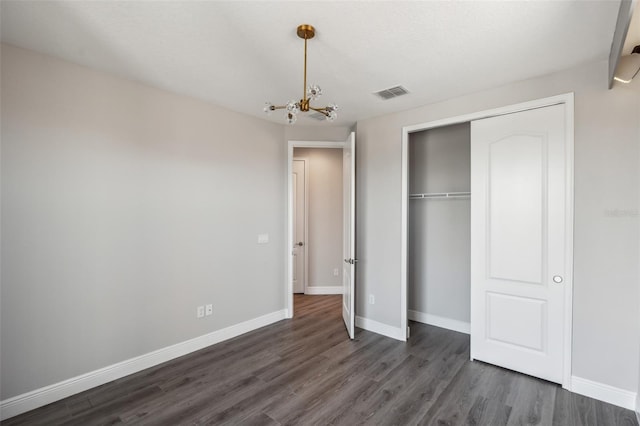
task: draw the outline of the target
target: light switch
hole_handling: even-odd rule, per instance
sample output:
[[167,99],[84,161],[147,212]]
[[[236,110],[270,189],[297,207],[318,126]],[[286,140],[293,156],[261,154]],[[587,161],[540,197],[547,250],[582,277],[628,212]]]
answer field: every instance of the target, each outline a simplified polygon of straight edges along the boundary
[[269,242],[269,234],[259,234],[258,237],[258,244],[265,244]]

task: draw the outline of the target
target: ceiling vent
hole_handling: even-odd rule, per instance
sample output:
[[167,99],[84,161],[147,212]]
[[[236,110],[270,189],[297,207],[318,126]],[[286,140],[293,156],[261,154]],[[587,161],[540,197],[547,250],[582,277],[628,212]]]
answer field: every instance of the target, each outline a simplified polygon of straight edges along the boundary
[[388,100],[400,96],[405,95],[409,93],[404,87],[400,86],[394,86],[396,87],[389,88],[378,92],[374,92],[374,94],[384,100]]
[[307,117],[320,121],[326,121],[327,118],[326,115],[319,112],[316,112],[311,114]]

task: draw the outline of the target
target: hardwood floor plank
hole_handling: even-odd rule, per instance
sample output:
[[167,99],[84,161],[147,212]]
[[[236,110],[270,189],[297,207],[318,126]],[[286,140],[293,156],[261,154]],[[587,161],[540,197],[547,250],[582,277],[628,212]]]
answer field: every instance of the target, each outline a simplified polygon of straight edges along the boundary
[[244,426],[281,426],[281,424],[270,417],[264,413],[258,413],[242,419],[236,424],[240,424]]
[[561,389],[556,392],[556,397],[554,405],[554,411],[553,415],[552,426],[556,426],[567,425],[569,424],[579,426],[584,426],[577,423],[572,419],[571,402],[571,397],[570,392],[563,389]]
[[335,392],[326,396],[321,408],[313,412],[308,413],[303,420],[308,422],[308,424],[322,424],[343,425],[350,424],[346,419],[346,414],[352,412],[354,407],[361,401],[368,399],[380,387],[379,383],[365,377],[358,377],[349,382],[347,387],[343,388],[343,392]]
[[[380,389],[368,399],[366,406],[360,408],[362,416],[368,422],[372,424],[381,424],[402,419],[406,422],[410,419],[412,414],[419,407],[409,402],[405,398],[409,399],[416,391],[425,395],[429,394],[429,385],[433,385],[433,381],[428,381],[426,390],[417,383],[426,375],[421,374],[430,366],[429,361],[409,354],[400,365],[393,369],[381,383]],[[410,403],[405,405],[403,401]]]
[[127,395],[118,397],[107,401],[90,409],[75,415],[65,422],[57,423],[61,425],[106,425],[121,424],[120,413],[129,408],[153,399],[160,397],[163,391],[157,386],[152,386]]
[[355,340],[349,340],[341,316],[341,296],[316,296],[294,295],[295,318],[279,322],[157,366],[120,379],[2,422],[2,425],[100,425],[104,424],[151,425],[346,425],[474,425],[497,426],[522,424],[564,426],[637,426],[635,414],[631,411],[568,392],[557,385],[477,361],[469,362],[469,335],[411,322],[411,339],[406,343],[358,329]]
[[259,379],[260,383],[256,388],[250,392],[241,391],[230,395],[224,398],[223,403],[218,406],[216,410],[208,410],[204,415],[199,417],[196,424],[237,424],[238,420],[258,411],[263,411],[263,407],[283,393],[288,393],[287,387],[279,383],[266,383]]
[[553,422],[554,426],[568,425],[585,426],[611,425],[612,426],[634,426],[638,424],[633,411],[600,402],[587,397],[571,393],[563,389],[558,389],[554,405]]
[[[420,420],[436,402],[438,398],[446,388],[451,378],[450,376],[444,380],[437,370],[447,371],[453,376],[457,371],[463,367],[465,360],[459,358],[455,359],[441,359],[430,363],[424,373],[417,378],[413,383],[409,383],[406,390],[388,410],[376,415],[380,420],[381,423],[398,424],[417,424]],[[443,367],[454,362],[459,368],[455,368]]]
[[494,399],[486,398],[482,396],[478,396],[468,413],[466,420],[466,424],[473,425],[502,425],[507,424],[512,408]]
[[[202,418],[212,413],[221,414],[238,399],[245,398],[252,394],[259,392],[265,384],[255,376],[250,375],[242,378],[228,385],[215,389],[215,391],[205,391],[196,393],[189,398],[178,401],[172,404],[166,404],[159,410],[147,413],[144,418],[145,423],[152,423],[172,425],[177,424],[199,424],[198,419]],[[136,421],[143,419],[141,415]]]
[[465,364],[465,368],[461,368],[448,384],[436,401],[420,420],[419,424],[429,425],[436,424],[456,425],[463,423],[474,404],[483,384],[486,379],[486,365],[476,362]]
[[45,406],[36,409],[15,417],[5,420],[0,423],[4,426],[22,425],[47,426],[53,424],[57,424],[69,418],[71,414],[66,405],[67,398]]
[[560,386],[555,384],[524,375],[518,374],[513,390],[506,399],[506,404],[513,407],[511,414],[507,423],[509,425],[537,425],[544,426],[552,424],[553,420],[553,409],[555,401],[555,395]]
[[284,424],[291,423],[292,419],[301,417],[315,404],[331,399],[333,395],[338,394],[345,396],[342,392],[345,388],[349,388],[359,378],[366,381],[369,377],[359,372],[376,363],[375,359],[361,359],[352,357],[349,362],[337,365],[333,364],[322,372],[292,388],[294,396],[288,396],[274,400],[265,410],[271,417]]

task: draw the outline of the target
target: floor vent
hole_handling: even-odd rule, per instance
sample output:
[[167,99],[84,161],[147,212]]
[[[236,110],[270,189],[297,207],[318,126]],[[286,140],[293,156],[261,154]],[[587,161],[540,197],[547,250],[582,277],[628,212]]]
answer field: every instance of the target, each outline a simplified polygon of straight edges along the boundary
[[400,96],[405,95],[409,93],[404,87],[400,86],[394,86],[396,87],[389,88],[378,92],[374,92],[374,94],[384,100],[391,99]]

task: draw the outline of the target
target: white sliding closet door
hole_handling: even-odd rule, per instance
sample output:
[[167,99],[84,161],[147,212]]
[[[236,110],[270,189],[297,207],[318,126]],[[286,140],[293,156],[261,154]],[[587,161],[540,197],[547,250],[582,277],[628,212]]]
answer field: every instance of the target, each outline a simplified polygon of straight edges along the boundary
[[567,173],[567,144],[565,130],[565,105],[555,105],[471,122],[471,358],[480,360],[558,383],[563,383],[565,336],[565,286],[571,278],[571,271],[567,261],[567,245],[573,244],[566,236],[572,220],[567,218],[568,185],[572,184]]

